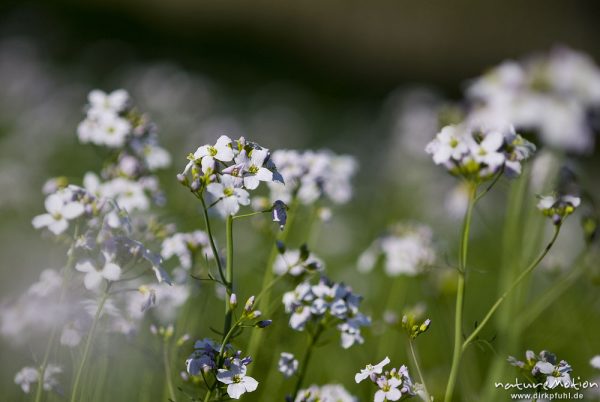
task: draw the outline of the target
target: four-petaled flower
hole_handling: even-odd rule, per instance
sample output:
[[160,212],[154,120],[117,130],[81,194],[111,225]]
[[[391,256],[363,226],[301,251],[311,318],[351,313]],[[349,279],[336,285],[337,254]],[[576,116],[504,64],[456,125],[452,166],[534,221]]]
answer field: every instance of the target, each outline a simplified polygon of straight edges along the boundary
[[373,378],[377,374],[381,374],[383,370],[383,367],[390,363],[389,357],[385,357],[381,362],[375,365],[368,364],[364,369],[361,369],[361,372],[355,375],[355,380],[357,384],[364,380],[368,378]]
[[246,375],[247,367],[238,359],[233,359],[229,369],[218,369],[217,380],[227,385],[227,392],[230,397],[234,399],[239,399],[241,395],[247,392],[252,392],[256,390],[258,386],[258,382],[253,378]]

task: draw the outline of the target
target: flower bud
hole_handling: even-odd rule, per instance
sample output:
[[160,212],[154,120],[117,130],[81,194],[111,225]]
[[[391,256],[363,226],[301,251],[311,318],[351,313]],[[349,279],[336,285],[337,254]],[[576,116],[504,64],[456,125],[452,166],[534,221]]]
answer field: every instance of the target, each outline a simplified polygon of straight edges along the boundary
[[255,325],[259,328],[265,328],[271,325],[272,324],[272,320],[264,320],[260,321]]
[[250,312],[254,309],[255,296],[251,296],[247,301],[244,308],[245,312],[249,313]]
[[237,297],[235,293],[233,293],[230,295],[229,302],[231,307],[234,308],[237,306]]

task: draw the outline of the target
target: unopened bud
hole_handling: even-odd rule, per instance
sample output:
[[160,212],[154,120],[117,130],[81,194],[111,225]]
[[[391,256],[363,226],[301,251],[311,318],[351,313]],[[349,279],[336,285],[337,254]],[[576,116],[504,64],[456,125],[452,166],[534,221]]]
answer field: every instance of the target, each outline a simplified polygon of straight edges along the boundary
[[265,328],[271,325],[272,324],[272,320],[262,320],[257,323],[256,326],[260,328]]
[[235,293],[233,293],[230,295],[229,302],[231,307],[235,308],[237,305],[237,297]]
[[245,305],[244,310],[249,313],[250,312],[254,309],[255,296],[251,296],[247,301]]

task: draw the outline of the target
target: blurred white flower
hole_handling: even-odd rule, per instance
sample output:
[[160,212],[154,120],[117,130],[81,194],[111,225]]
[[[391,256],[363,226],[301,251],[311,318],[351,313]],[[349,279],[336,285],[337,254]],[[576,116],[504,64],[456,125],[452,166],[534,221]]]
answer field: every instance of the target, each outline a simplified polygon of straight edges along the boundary
[[119,279],[121,275],[121,267],[114,262],[112,257],[106,253],[104,253],[104,264],[102,264],[101,268],[97,268],[96,265],[92,261],[88,260],[81,261],[76,264],[75,269],[80,272],[84,273],[84,285],[89,290],[94,290],[99,287],[103,280],[111,281],[115,281]]
[[290,353],[283,352],[280,354],[280,358],[278,362],[278,366],[279,372],[283,374],[285,378],[289,378],[293,376],[297,372],[299,365],[298,359],[295,359],[294,355]]
[[386,273],[390,276],[406,275],[413,276],[422,272],[424,268],[431,266],[435,262],[436,254],[433,245],[433,235],[431,229],[424,225],[416,224],[397,224],[390,229],[389,233],[375,240],[367,250],[360,255],[358,262],[358,268],[360,272],[369,272],[374,268],[381,254],[384,258],[384,266]]
[[56,235],[63,233],[69,227],[69,221],[77,218],[84,213],[84,207],[81,203],[72,200],[72,193],[70,189],[60,189],[55,193],[48,196],[45,201],[46,214],[39,215],[33,218],[32,223],[35,229],[46,227]]
[[[36,368],[30,367],[23,367],[15,376],[14,380],[16,384],[20,386],[24,393],[29,393],[33,384],[39,382],[39,372]],[[43,389],[46,391],[54,390],[58,388],[59,383],[56,377],[58,374],[62,373],[62,369],[60,366],[53,364],[49,364],[45,367],[43,382]]]
[[349,393],[342,385],[336,384],[329,384],[321,386],[312,385],[308,388],[300,390],[294,402],[356,402],[359,400]]

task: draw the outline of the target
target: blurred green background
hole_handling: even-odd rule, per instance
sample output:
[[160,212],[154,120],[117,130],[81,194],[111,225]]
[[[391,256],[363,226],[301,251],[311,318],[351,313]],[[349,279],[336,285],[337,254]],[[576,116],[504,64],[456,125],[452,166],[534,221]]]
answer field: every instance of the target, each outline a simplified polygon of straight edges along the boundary
[[[600,60],[598,1],[326,1],[322,2],[242,1],[102,1],[4,2],[0,16],[0,256],[0,292],[6,301],[19,295],[45,268],[62,266],[65,252],[32,230],[29,220],[42,210],[43,199],[39,189],[48,176],[67,175],[76,179],[88,170],[98,170],[102,159],[91,147],[78,145],[75,133],[89,89],[97,87],[109,90],[121,87],[131,91],[136,103],[159,125],[161,142],[173,154],[173,167],[160,176],[169,200],[161,214],[184,231],[203,227],[194,199],[173,179],[189,152],[227,131],[233,137],[242,134],[269,148],[327,148],[359,158],[360,172],[355,180],[355,201],[334,211],[334,219],[309,240],[314,251],[325,259],[331,277],[346,281],[365,296],[364,308],[378,322],[389,299],[397,311],[424,299],[434,323],[429,333],[418,340],[425,372],[436,396],[442,393],[449,365],[454,301],[452,286],[442,280],[442,268],[454,264],[460,223],[445,213],[441,203],[454,181],[417,151],[435,134],[435,128],[408,134],[398,125],[410,95],[437,105],[461,99],[465,82],[507,58],[518,58],[562,43]],[[600,351],[600,304],[594,275],[587,275],[524,333],[518,349],[509,352],[521,356],[526,349],[550,349],[570,362],[583,379],[595,375],[587,361]],[[163,401],[162,372],[152,339],[141,341],[106,340],[95,350],[96,371],[87,382],[95,385],[97,401]],[[434,229],[440,250],[440,269],[422,278],[390,281],[379,269],[365,277],[356,272],[355,259],[388,224],[405,219],[423,221]],[[497,294],[497,273],[503,258],[500,241],[510,183],[504,180],[477,210],[472,249],[473,280],[467,295],[467,323],[479,319]],[[388,354],[396,366],[408,360],[405,335],[386,330],[382,336],[376,325],[364,344],[341,353],[336,339],[321,352],[322,363],[314,362],[306,383],[340,382],[365,401],[373,390],[353,383],[353,374],[368,362],[375,363]],[[244,297],[258,288],[270,235],[256,235],[256,222],[248,222],[238,231],[240,274],[248,285]],[[13,382],[14,373],[30,363],[35,344],[16,345],[0,339],[0,401],[29,400]],[[490,383],[484,377],[495,352],[474,347],[462,364],[461,400],[477,400],[478,391]],[[176,329],[198,339],[209,335],[209,326],[219,326],[221,306],[211,289],[202,289],[187,308],[198,306],[198,319]],[[597,196],[598,150],[573,163],[583,183]],[[304,337],[282,328],[285,338],[268,338],[273,353],[291,349],[299,353]],[[578,219],[573,217],[570,235],[558,242],[568,261],[578,246]],[[283,384],[277,391],[251,394],[246,400],[276,401],[292,386]],[[551,282],[545,275],[536,279],[532,300]],[[256,360],[255,377],[259,378],[271,362]],[[290,242],[297,246],[306,239],[301,226]],[[182,350],[173,369],[180,371],[189,350]],[[525,212],[535,212],[533,193]],[[484,334],[491,339],[497,335],[491,327]],[[523,220],[522,231],[534,229]],[[217,312],[211,311],[211,303],[219,303]],[[532,239],[525,242],[535,250]]]

